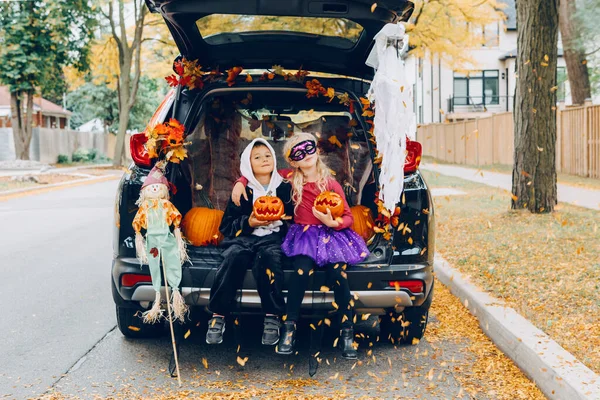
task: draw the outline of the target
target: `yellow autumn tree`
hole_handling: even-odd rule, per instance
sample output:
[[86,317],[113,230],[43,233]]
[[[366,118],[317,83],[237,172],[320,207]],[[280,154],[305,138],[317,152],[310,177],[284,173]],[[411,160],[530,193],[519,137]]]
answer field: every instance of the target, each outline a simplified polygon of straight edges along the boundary
[[469,49],[479,47],[491,38],[483,36],[484,27],[504,20],[505,16],[501,10],[506,6],[497,0],[417,0],[415,4],[415,10],[406,30],[410,35],[410,42],[414,49],[410,52],[417,57],[438,56],[442,62],[457,69],[475,64],[470,55]]

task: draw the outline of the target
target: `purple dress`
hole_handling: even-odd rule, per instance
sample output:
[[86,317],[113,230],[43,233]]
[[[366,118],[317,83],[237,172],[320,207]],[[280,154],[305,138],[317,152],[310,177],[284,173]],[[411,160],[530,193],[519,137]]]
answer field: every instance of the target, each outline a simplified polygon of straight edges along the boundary
[[342,263],[353,265],[359,263],[368,257],[369,251],[365,243],[363,238],[350,228],[346,228],[341,230],[336,230],[323,225],[310,225],[292,224],[289,229],[285,238],[282,244],[282,249],[286,256],[291,257],[299,255],[303,255],[311,257],[319,267],[329,264]]

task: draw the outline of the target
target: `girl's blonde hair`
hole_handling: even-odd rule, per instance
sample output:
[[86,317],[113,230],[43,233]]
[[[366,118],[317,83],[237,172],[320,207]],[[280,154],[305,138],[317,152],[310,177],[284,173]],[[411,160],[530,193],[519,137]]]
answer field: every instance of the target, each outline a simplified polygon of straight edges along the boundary
[[[300,169],[296,167],[288,180],[290,181],[292,188],[292,199],[295,205],[295,211],[302,200],[303,185],[306,184],[304,175]],[[317,147],[317,141],[313,133],[303,132],[295,134],[286,141],[283,149],[285,160],[291,165],[292,160],[289,158],[292,148],[299,143],[308,140],[313,141]],[[317,161],[316,166],[318,179],[316,183],[319,190],[322,192],[327,190],[328,180],[332,178],[331,171],[323,161],[321,156],[317,154]]]

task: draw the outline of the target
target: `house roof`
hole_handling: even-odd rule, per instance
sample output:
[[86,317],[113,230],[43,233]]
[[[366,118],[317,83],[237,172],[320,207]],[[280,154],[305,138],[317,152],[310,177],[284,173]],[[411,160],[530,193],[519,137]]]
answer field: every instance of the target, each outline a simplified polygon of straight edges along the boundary
[[[516,58],[517,56],[517,48],[514,49],[506,53],[499,57],[499,60],[503,61],[510,58]],[[557,56],[559,57],[563,57],[563,49],[559,47],[558,49]]]
[[[38,96],[34,96],[34,111],[40,111],[41,109],[42,114],[48,113],[49,114],[58,114],[68,116],[72,115],[71,112],[56,104],[50,101]],[[0,108],[10,107],[10,94],[8,86],[0,86]]]
[[500,2],[506,4],[506,7],[502,9],[507,18],[506,23],[507,30],[517,30],[517,18],[515,0],[500,0]]

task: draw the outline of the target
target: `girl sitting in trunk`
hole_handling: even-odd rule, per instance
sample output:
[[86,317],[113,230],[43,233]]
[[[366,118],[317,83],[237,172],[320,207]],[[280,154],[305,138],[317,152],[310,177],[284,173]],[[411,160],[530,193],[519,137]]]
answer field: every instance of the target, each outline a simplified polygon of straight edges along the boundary
[[[327,275],[328,287],[333,289],[341,325],[341,334],[339,345],[343,357],[349,359],[357,359],[357,352],[354,346],[353,317],[353,309],[351,303],[351,295],[345,271],[348,264],[352,265],[360,262],[368,256],[369,252],[363,239],[351,229],[353,218],[341,186],[331,175],[330,171],[317,153],[317,141],[311,133],[299,133],[288,139],[284,148],[284,155],[293,169],[290,173],[282,171],[292,184],[292,199],[294,203],[294,223],[290,227],[282,245],[283,253],[291,258],[296,271],[288,285],[287,312],[283,330],[277,350],[278,354],[293,354],[295,344],[296,324],[300,316],[300,309],[309,281],[309,277],[315,268],[324,269]],[[314,208],[314,200],[323,191],[335,191],[344,201],[344,211],[341,218],[334,219],[329,210],[326,215]],[[246,180],[241,179],[235,186],[232,197],[235,201],[239,199],[240,189]]]

